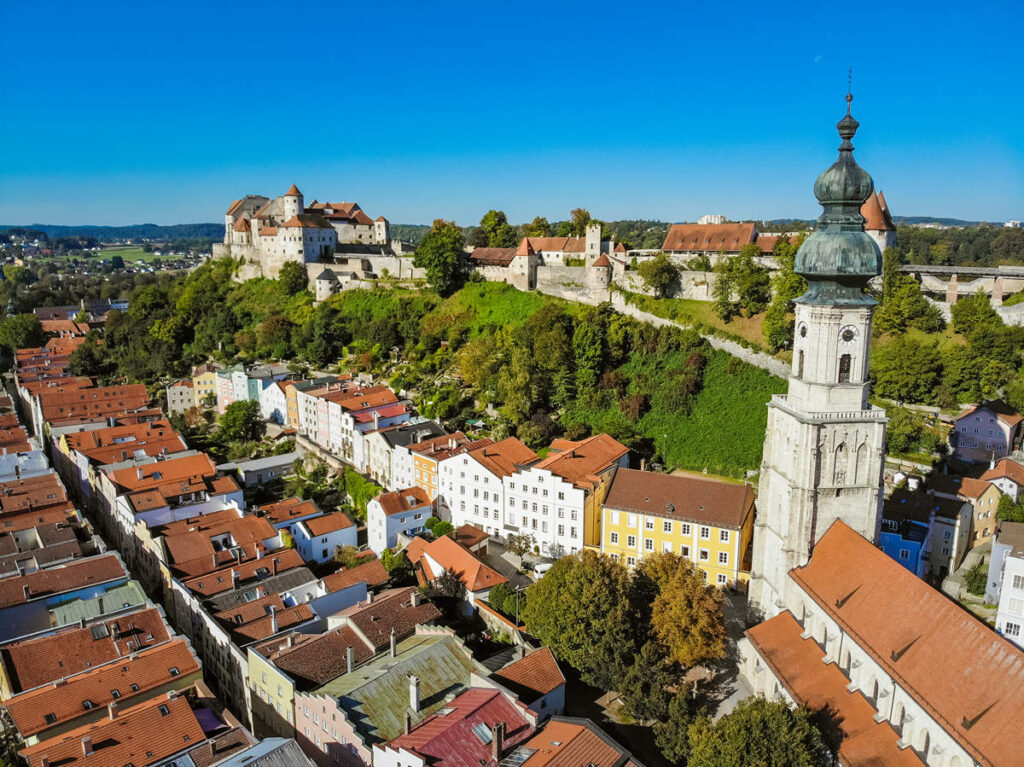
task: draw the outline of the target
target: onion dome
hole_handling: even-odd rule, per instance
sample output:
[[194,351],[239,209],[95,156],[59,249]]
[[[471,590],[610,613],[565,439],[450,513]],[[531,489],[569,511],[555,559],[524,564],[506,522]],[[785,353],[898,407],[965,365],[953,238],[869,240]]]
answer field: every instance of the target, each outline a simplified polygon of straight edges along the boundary
[[795,271],[808,279],[808,291],[796,301],[804,303],[854,304],[870,304],[874,301],[862,292],[869,279],[881,273],[881,254],[873,239],[863,230],[865,221],[860,208],[874,192],[872,177],[855,162],[851,140],[860,124],[850,114],[851,95],[847,95],[847,113],[836,126],[842,140],[837,161],[818,177],[813,190],[824,211],[818,219],[815,232],[802,244],[795,258]]

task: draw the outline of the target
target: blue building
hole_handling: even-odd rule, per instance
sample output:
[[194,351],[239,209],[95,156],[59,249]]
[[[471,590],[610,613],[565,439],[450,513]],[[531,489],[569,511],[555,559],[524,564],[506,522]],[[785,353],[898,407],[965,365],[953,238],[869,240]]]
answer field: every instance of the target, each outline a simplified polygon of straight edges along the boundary
[[884,517],[881,524],[880,540],[883,552],[918,577],[923,577],[927,568],[926,546],[929,535],[928,523],[909,518],[898,519]]

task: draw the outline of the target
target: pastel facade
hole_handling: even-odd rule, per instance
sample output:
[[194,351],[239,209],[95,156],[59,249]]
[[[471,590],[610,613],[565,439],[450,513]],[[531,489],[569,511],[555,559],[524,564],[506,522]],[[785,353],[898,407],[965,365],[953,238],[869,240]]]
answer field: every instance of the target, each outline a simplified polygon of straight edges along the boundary
[[367,506],[367,538],[369,548],[380,556],[385,549],[393,549],[397,546],[399,534],[410,537],[424,530],[424,524],[432,515],[432,507],[431,500],[421,488],[415,486],[400,490],[381,494],[371,500]]
[[956,417],[953,429],[950,434],[950,443],[954,451],[954,457],[961,461],[971,463],[987,463],[1004,457],[1010,454],[1020,438],[1022,416],[1014,412],[1003,401],[993,401],[972,408],[961,413]]

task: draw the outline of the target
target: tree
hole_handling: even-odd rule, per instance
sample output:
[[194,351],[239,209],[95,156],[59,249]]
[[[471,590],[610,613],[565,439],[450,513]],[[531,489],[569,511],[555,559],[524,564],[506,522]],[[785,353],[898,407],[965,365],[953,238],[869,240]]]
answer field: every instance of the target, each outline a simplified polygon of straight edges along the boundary
[[1003,521],[1024,522],[1024,495],[1016,503],[1009,495],[1002,495],[998,507],[997,514],[997,518]]
[[792,346],[794,326],[793,312],[794,308],[794,300],[805,292],[807,287],[806,280],[794,271],[795,256],[800,243],[789,243],[788,238],[780,237],[773,252],[779,267],[772,277],[773,298],[765,314],[762,324],[762,332],[771,350],[775,352]]
[[536,545],[536,541],[532,535],[527,533],[521,534],[510,534],[506,540],[506,550],[520,558],[520,559],[532,551]]
[[721,591],[706,583],[703,576],[690,561],[681,556],[677,556],[674,571],[660,590],[652,605],[651,620],[652,631],[664,647],[669,660],[685,668],[704,662],[718,660],[726,655],[726,629],[722,610],[723,598]]
[[928,402],[932,399],[942,368],[940,355],[934,345],[920,342],[906,337],[898,337],[873,354],[874,391],[877,395],[899,401]]
[[416,250],[414,261],[415,266],[426,270],[427,280],[440,295],[447,296],[459,289],[464,283],[468,274],[468,262],[464,249],[464,241],[462,229],[453,222],[437,219]]
[[586,209],[579,208],[571,210],[570,214],[571,232],[573,236],[581,237],[585,235],[587,226],[591,223],[591,215]]
[[516,229],[508,223],[505,212],[491,209],[483,216],[478,227],[487,235],[487,247],[503,248],[514,247],[517,243]]
[[308,273],[304,264],[296,261],[288,261],[281,268],[279,274],[278,279],[287,295],[292,296],[306,289],[308,285]]
[[952,322],[954,331],[965,335],[969,335],[981,328],[990,325],[1003,325],[1002,320],[992,307],[988,295],[980,289],[976,294],[962,298],[951,306]]
[[697,717],[704,713],[697,705],[692,688],[684,686],[673,696],[668,705],[666,719],[654,725],[655,743],[666,760],[675,764],[685,764],[689,755],[689,727]]
[[738,295],[738,308],[748,317],[765,309],[771,297],[771,284],[768,270],[753,260],[760,255],[760,247],[755,243],[748,243],[741,248],[738,256],[727,261],[728,268],[732,275]]
[[112,372],[113,365],[108,358],[107,348],[102,344],[98,331],[90,330],[81,344],[71,353],[68,363],[68,372],[75,376],[102,377]]
[[432,529],[432,532],[435,538],[439,538],[454,532],[454,526],[450,521],[444,520],[439,520]]
[[642,647],[624,677],[619,690],[626,708],[632,716],[641,721],[660,720],[666,716],[669,703],[669,696],[666,689],[673,681],[673,677],[666,665],[664,651],[656,642],[648,641]]
[[783,701],[768,701],[762,697],[750,697],[740,702],[733,712],[713,722],[706,716],[699,717],[691,726],[689,732],[690,757],[686,767],[760,767],[768,765],[785,765],[789,767],[826,767],[834,763],[820,731],[816,728],[807,709],[792,709]]
[[346,569],[358,566],[364,562],[359,556],[359,552],[356,547],[349,545],[340,545],[336,547],[334,554],[334,561],[339,563]]
[[886,429],[886,436],[888,449],[898,453],[907,453],[912,451],[920,439],[922,427],[920,422],[909,409],[899,407],[895,407],[887,411],[889,422]]
[[984,596],[987,584],[988,574],[988,567],[983,558],[964,574],[964,585],[971,594],[979,597]]
[[528,587],[526,605],[521,615],[530,633],[552,649],[556,656],[576,668],[587,683],[607,689],[614,689],[630,666],[646,628],[636,601],[636,593],[629,573],[625,566],[604,555],[585,549],[579,556],[560,558],[542,579]]
[[529,224],[525,226],[525,236],[530,237],[546,237],[551,235],[551,226],[546,218],[538,216]]
[[887,248],[883,251],[882,282],[882,301],[883,305],[890,299],[900,275],[899,269],[900,261],[899,256],[896,250],[892,248]]
[[665,253],[660,253],[653,258],[646,260],[638,266],[637,271],[646,288],[659,297],[666,297],[672,288],[678,286],[680,275],[680,270]]
[[37,347],[41,346],[46,342],[46,337],[39,320],[34,314],[27,313],[9,316],[0,321],[0,344],[13,351],[20,348]]
[[259,402],[253,401],[237,401],[229,404],[219,419],[219,434],[221,442],[225,443],[237,441],[249,442],[261,439],[265,431],[266,425],[263,419]]
[[465,592],[465,588],[458,574],[450,569],[445,569],[430,584],[431,596],[452,600],[461,599]]

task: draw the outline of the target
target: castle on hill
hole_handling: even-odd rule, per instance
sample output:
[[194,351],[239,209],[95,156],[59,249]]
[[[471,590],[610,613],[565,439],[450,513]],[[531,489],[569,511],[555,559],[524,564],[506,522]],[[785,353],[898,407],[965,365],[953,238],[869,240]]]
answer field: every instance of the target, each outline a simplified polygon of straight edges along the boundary
[[[293,261],[307,265],[338,262],[338,255],[345,256],[395,255],[389,239],[389,223],[382,215],[373,220],[354,202],[331,203],[314,201],[306,208],[302,194],[294,184],[282,195],[272,199],[259,195],[248,195],[232,203],[225,215],[225,231],[223,243],[213,245],[213,256],[243,259],[242,278],[259,276],[276,278],[284,262]],[[319,272],[320,267],[308,267],[312,278],[314,269]]]

